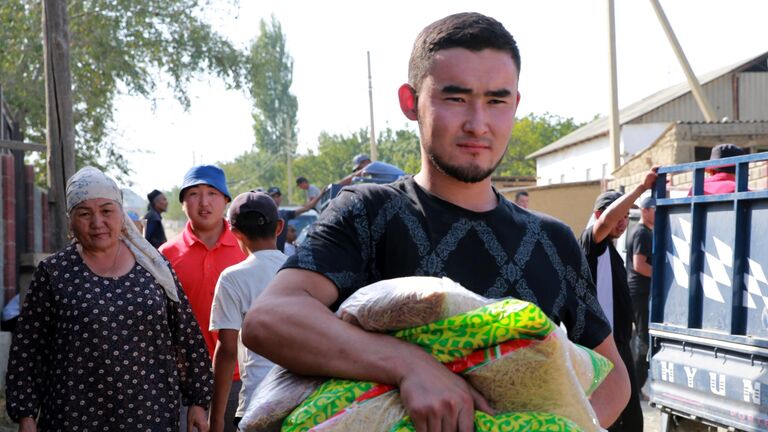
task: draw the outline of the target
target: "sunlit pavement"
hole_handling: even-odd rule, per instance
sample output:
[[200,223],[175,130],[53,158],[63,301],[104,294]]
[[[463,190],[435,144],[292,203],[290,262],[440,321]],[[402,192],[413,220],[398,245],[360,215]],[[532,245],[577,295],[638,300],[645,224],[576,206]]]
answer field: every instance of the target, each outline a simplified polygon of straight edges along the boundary
[[660,412],[658,409],[650,407],[647,401],[641,401],[642,408],[643,412],[644,422],[644,432],[658,432],[661,430],[660,423]]

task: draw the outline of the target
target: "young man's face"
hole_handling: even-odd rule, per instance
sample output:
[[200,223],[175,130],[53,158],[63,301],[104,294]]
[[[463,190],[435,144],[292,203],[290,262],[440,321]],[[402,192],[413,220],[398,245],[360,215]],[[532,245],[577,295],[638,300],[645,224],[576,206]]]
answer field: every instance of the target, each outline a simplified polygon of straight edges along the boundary
[[154,203],[155,209],[159,212],[165,212],[167,209],[168,205],[168,201],[164,194],[160,194],[159,196],[155,198]]
[[269,196],[275,201],[275,202],[278,207],[281,205],[282,199],[281,194],[276,194],[278,193]]
[[422,83],[420,92],[417,96],[415,111],[409,110],[403,100],[404,94],[401,87],[401,107],[408,118],[419,121],[422,150],[422,170],[434,169],[460,181],[469,183],[478,182],[487,178],[500,162],[506,150],[514,123],[514,118],[519,100],[517,67],[508,52],[490,49],[475,52],[460,48],[452,48],[436,52],[431,68]]
[[641,210],[641,214],[644,222],[652,226],[654,225],[655,221],[655,208],[646,208]]
[[297,184],[298,187],[303,190],[307,190],[309,186],[309,183],[307,182],[302,182]]
[[288,224],[286,236],[286,241],[291,242],[291,243],[296,240],[297,235],[295,226],[289,225]]
[[207,185],[197,185],[187,189],[184,194],[182,206],[194,229],[199,230],[207,230],[214,229],[217,223],[221,225],[227,201],[226,196],[217,189]]
[[529,198],[529,196],[525,195],[520,195],[515,202],[517,205],[523,208],[528,208]]
[[[627,212],[617,223],[613,230],[609,233],[608,238],[612,240],[618,239],[624,233],[628,226],[629,222],[629,212]],[[595,220],[599,219],[604,210],[599,210],[594,213]]]

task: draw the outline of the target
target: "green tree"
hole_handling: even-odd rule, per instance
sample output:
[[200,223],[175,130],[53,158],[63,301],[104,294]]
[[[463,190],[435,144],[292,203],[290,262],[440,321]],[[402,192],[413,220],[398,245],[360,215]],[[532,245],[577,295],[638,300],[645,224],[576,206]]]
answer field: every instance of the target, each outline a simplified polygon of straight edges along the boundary
[[[320,133],[318,149],[296,157],[293,164],[293,175],[307,177],[312,183],[321,187],[336,182],[351,173],[351,160],[358,153],[368,153],[369,146],[368,129],[361,129],[354,133],[333,135],[325,132]],[[259,150],[252,150],[242,154],[232,161],[219,163],[226,174],[230,191],[233,195],[259,187],[264,189],[276,185],[284,185],[296,179],[285,179],[285,167],[286,161],[283,157]],[[419,170],[419,153],[418,138],[413,131],[385,129],[379,135],[379,159],[398,166],[410,174]],[[286,196],[287,192],[282,186],[285,204],[303,202],[303,192],[295,189],[293,196]]]
[[583,125],[575,122],[572,118],[564,118],[548,113],[541,115],[530,114],[525,117],[518,119],[509,142],[509,148],[504,158],[494,174],[502,176],[531,175],[536,175],[536,169],[535,160],[527,160],[526,156],[570,133]]
[[169,191],[163,191],[163,192],[168,200],[168,206],[166,212],[163,216],[164,219],[178,221],[186,221],[187,219],[186,215],[183,210],[182,206],[178,199],[180,190],[180,187],[176,186]]
[[[162,81],[166,79],[176,98],[184,107],[190,106],[187,91],[189,82],[200,73],[210,73],[223,80],[231,88],[240,88],[243,84],[247,55],[201,20],[207,2],[196,0],[167,0],[160,2],[148,0],[73,0],[68,2],[71,70],[73,85],[76,154],[78,167],[87,164],[113,169],[124,175],[131,172],[123,151],[109,139],[113,118],[115,97],[121,92],[151,98]],[[14,118],[18,121],[28,140],[45,142],[45,92],[42,49],[41,2],[30,0],[0,1],[0,83]]]
[[407,173],[414,174],[420,171],[421,164],[419,136],[415,132],[406,129],[394,130],[388,128],[380,133],[377,143],[379,155],[381,160],[399,167]]
[[221,162],[217,164],[225,171],[228,183],[228,188],[233,197],[240,193],[258,188],[266,189],[271,186],[280,185],[285,184],[285,160],[276,155],[261,151],[255,150],[251,150],[242,154],[232,161],[228,162]]
[[292,82],[293,60],[286,48],[286,39],[278,20],[272,15],[270,23],[260,20],[260,35],[251,47],[250,54],[249,74],[251,85],[251,93],[254,103],[254,122],[255,146],[257,150],[276,155],[293,156],[295,152],[298,103],[296,97],[289,92]]

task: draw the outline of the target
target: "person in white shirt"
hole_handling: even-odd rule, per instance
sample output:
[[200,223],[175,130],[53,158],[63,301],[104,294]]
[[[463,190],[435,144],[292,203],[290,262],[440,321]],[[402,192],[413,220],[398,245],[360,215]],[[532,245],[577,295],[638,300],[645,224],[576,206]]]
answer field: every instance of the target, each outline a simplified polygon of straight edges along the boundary
[[276,239],[285,224],[279,217],[277,206],[270,196],[261,192],[245,192],[233,200],[229,210],[230,228],[240,247],[249,256],[246,260],[222,271],[216,286],[211,313],[210,330],[219,332],[213,360],[214,380],[214,393],[209,416],[210,432],[220,432],[231,429],[233,425],[224,425],[224,415],[236,362],[239,368],[242,383],[234,427],[240,421],[255,389],[274,364],[268,360],[244,347],[239,335],[244,316],[287,258],[276,246]]
[[286,240],[284,247],[284,252],[286,256],[290,256],[296,253],[296,246],[294,243],[297,238],[297,234],[296,227],[292,225],[287,225],[286,230],[287,231]]

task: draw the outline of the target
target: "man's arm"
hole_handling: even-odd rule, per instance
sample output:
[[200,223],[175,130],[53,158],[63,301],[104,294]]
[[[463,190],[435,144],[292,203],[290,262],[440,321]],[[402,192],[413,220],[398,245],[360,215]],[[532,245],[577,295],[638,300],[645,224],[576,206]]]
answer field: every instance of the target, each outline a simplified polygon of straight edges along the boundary
[[647,277],[651,277],[652,271],[652,266],[648,262],[647,257],[644,255],[635,253],[637,254],[633,254],[632,262],[634,271],[642,275]]
[[[315,208],[315,207],[321,198],[323,194],[322,191],[319,195],[311,199],[305,203],[305,204],[298,208],[294,210],[295,216],[298,216],[306,212],[311,209]],[[325,190],[324,188],[323,191]]]
[[596,243],[602,242],[625,216],[636,200],[644,192],[652,187],[657,177],[657,173],[658,167],[652,167],[650,171],[646,174],[644,181],[629,193],[625,194],[619,198],[604,210],[592,227],[594,239]]
[[628,374],[625,365],[618,352],[613,338],[613,334],[609,334],[601,344],[592,349],[596,352],[602,355],[611,361],[615,365],[604,381],[589,398],[602,427],[607,428],[615,422],[628,403],[630,396],[630,383]]
[[286,269],[279,272],[245,317],[242,339],[247,348],[299,374],[371,381],[398,386],[404,404],[419,432],[448,430],[473,431],[473,409],[492,412],[487,403],[465,380],[451,372],[419,347],[384,334],[367,332],[337,318],[328,308],[338,297],[337,287],[323,275],[306,270]]
[[220,432],[224,430],[225,413],[229,394],[231,387],[234,372],[237,359],[237,351],[238,331],[231,329],[222,329],[218,331],[218,341],[214,353],[213,362],[214,384],[214,389],[208,421],[211,432]]

